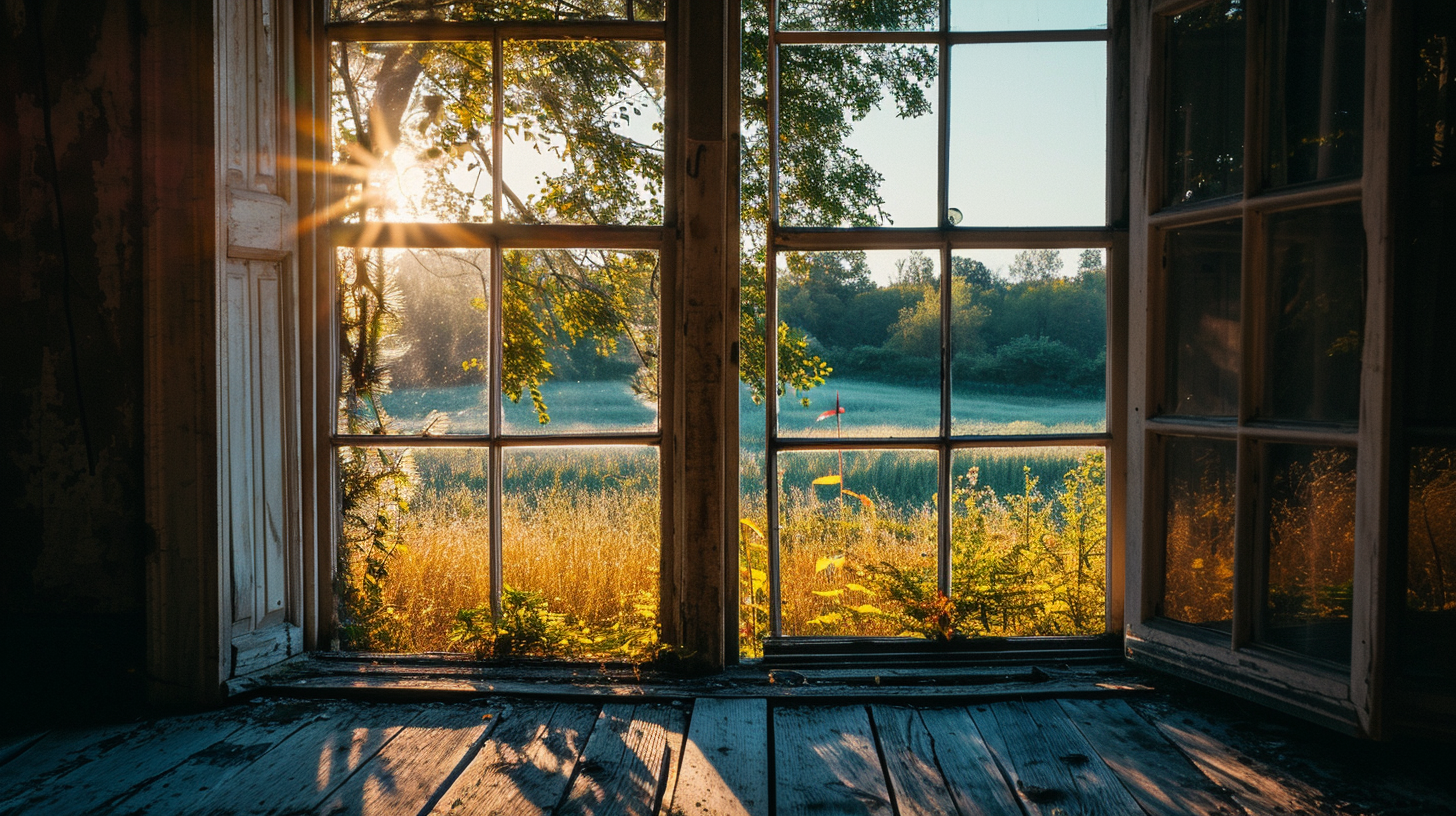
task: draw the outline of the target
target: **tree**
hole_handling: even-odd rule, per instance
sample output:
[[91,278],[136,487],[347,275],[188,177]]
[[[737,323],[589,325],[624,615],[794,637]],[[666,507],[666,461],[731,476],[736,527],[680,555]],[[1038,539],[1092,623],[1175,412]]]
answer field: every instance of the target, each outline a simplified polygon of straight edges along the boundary
[[1012,281],[1024,283],[1047,282],[1057,278],[1063,266],[1060,250],[1050,249],[1022,251],[1016,255],[1008,271]]
[[[527,223],[660,223],[663,146],[661,116],[666,67],[661,43],[620,41],[571,42],[524,40],[508,42],[500,66],[491,65],[489,43],[402,43],[342,45],[334,48],[336,158],[356,182],[349,207],[356,221],[424,214],[428,220],[477,220],[494,207],[492,177],[505,171],[501,207],[505,219]],[[926,114],[936,66],[933,51],[920,45],[789,48],[782,61],[784,203],[815,223],[890,223],[877,190],[882,177],[844,144],[851,123],[890,98],[903,116]],[[529,392],[541,422],[550,420],[539,386],[553,375],[549,351],[588,340],[604,354],[625,343],[637,352],[641,369],[635,381],[646,397],[656,396],[655,298],[658,268],[640,256],[606,253],[540,253],[510,257],[501,311],[526,325],[509,326],[502,375],[505,396],[516,400]],[[764,225],[767,215],[765,50],[767,25],[764,7],[752,5],[744,10],[744,223],[741,370],[757,398],[764,397]],[[345,19],[550,19],[612,16],[603,0],[568,5],[530,2],[404,2],[397,0],[335,0],[333,16]],[[532,191],[493,162],[491,97],[494,72],[499,70],[506,94],[500,115],[510,144],[532,148],[545,165]],[[778,388],[808,389],[823,382],[829,366],[808,352],[804,333],[781,322]],[[928,13],[937,6],[924,0],[884,4],[847,4],[816,11],[827,25],[855,28]],[[383,299],[390,288],[382,262],[340,276],[347,295],[366,313],[398,312]],[[364,343],[346,348],[346,372],[384,371],[385,348]],[[388,388],[387,376],[349,382],[349,393],[367,397],[371,388]],[[639,17],[661,17],[661,4],[638,4]],[[487,358],[484,348],[461,363]]]

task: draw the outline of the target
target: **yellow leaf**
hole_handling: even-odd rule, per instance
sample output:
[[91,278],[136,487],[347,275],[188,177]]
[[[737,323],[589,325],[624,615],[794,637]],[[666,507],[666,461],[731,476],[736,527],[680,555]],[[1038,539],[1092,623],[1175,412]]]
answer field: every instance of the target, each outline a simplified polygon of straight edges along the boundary
[[870,593],[871,591],[859,584],[855,583],[846,583],[846,589],[864,593]]
[[874,512],[876,508],[874,502],[865,495],[846,489],[842,489],[842,493],[858,499],[868,511]]
[[752,520],[745,518],[740,518],[740,524],[746,527],[750,530],[755,533],[761,538],[765,537],[762,531]]
[[813,485],[830,485],[841,484],[842,482],[841,476],[837,475],[831,475],[817,478],[813,480]]
[[817,559],[815,569],[815,573],[821,573],[828,569],[837,568],[842,565],[845,559],[845,555],[838,555],[836,556],[827,556]]
[[838,623],[844,618],[840,613],[832,612],[809,619],[808,624],[826,625]]
[[854,612],[862,614],[880,614],[881,610],[874,606],[869,604],[864,604],[852,608]]
[[817,591],[819,590],[812,591],[812,594],[823,597],[833,598],[838,597],[844,594],[844,589],[834,589],[836,590]]

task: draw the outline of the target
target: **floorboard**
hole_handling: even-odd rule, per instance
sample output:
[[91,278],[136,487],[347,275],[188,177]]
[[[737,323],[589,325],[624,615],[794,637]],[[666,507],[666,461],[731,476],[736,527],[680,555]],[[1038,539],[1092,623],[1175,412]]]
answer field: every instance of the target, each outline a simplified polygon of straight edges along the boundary
[[1022,809],[966,708],[948,709],[928,709],[920,712],[920,718],[933,737],[936,758],[960,816],[1022,816]]
[[248,710],[249,722],[226,738],[192,755],[188,760],[116,803],[113,812],[119,816],[165,816],[170,813],[184,816],[193,813],[199,800],[214,790],[231,785],[232,778],[249,767],[275,746],[287,738],[315,716],[316,708],[287,703],[281,705],[273,704]]
[[1320,792],[1303,781],[1291,777],[1241,751],[1228,740],[1222,727],[1193,712],[1183,712],[1177,717],[1160,719],[1155,723],[1159,731],[1181,750],[1208,777],[1227,790],[1249,813],[1317,814],[1326,812]]
[[767,816],[769,809],[768,786],[768,714],[766,700],[701,699],[694,704],[679,773],[667,811],[675,816]]
[[[131,735],[141,727],[137,723],[91,729],[74,728],[51,731],[32,743],[13,760],[0,767],[0,802],[4,803],[43,784],[48,780],[96,760],[107,752],[124,744]],[[5,812],[6,806],[0,804],[0,813]]]
[[420,706],[386,706],[366,704],[347,704],[326,710],[233,777],[232,784],[214,790],[197,803],[194,813],[222,816],[260,816],[311,812],[360,767],[367,762],[420,713]]
[[773,711],[775,779],[777,813],[783,816],[806,813],[865,814],[872,816],[889,816],[893,813],[890,795],[884,777],[867,711],[863,706],[836,706],[832,707],[783,707]]
[[1036,722],[1054,757],[1065,764],[1087,813],[1118,814],[1122,816],[1143,816],[1142,810],[1113,771],[1101,758],[1055,700],[1028,701],[1026,708]]
[[871,713],[874,729],[880,745],[886,777],[892,792],[898,816],[942,816],[956,812],[956,807],[937,760],[937,753],[934,739],[921,719],[918,709],[896,706],[872,706]]
[[431,810],[432,816],[487,816],[491,814],[550,814],[565,795],[581,752],[597,719],[598,708],[589,704],[547,704],[512,706],[503,711],[498,724],[480,750]]
[[418,814],[430,806],[443,787],[453,780],[495,722],[501,709],[469,705],[437,705],[428,708],[406,726],[343,784],[334,790],[317,810],[320,816],[394,816],[398,814]]
[[1022,806],[1030,816],[1067,816],[1089,812],[1071,772],[1067,756],[1057,756],[1047,739],[1039,722],[1033,717],[1026,704],[1015,702],[1005,702],[973,707],[972,713],[973,720],[1009,781]]
[[669,744],[669,733],[682,733],[682,711],[671,706],[656,704],[637,705],[606,704],[602,711],[583,752],[576,777],[565,800],[556,812],[564,816],[654,816],[660,804],[667,775],[668,759],[681,748]]
[[237,717],[224,713],[208,714],[153,721],[129,733],[124,741],[95,758],[28,790],[0,807],[0,812],[24,813],[42,810],[50,816],[97,813],[108,802],[181,765],[198,752],[225,739],[244,725]]
[[1357,813],[1367,816],[1456,816],[1448,755],[1442,747],[1359,742],[1263,710],[1181,692],[1093,698],[960,703],[929,695],[913,706],[894,696],[865,705],[712,696],[685,703],[492,696],[469,702],[418,704],[267,698],[203,715],[157,719],[127,726],[36,733],[0,743],[12,758],[0,765],[0,814],[109,814],[113,816],[241,814],[365,814],[496,815],[781,816],[822,813],[879,816],[1181,816],[1244,816]]
[[1150,723],[1121,700],[1068,699],[1060,701],[1060,706],[1106,764],[1112,769],[1148,816],[1184,816],[1189,813],[1204,816],[1244,816],[1244,812],[1227,792],[1202,773]]

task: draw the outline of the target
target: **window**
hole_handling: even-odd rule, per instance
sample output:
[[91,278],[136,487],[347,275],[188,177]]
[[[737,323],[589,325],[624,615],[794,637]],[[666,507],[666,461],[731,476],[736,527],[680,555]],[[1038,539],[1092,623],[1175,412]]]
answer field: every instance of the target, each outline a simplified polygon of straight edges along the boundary
[[669,78],[663,5],[630,0],[573,6],[335,2],[329,24],[334,191],[337,422],[333,434],[342,525],[337,577],[341,633],[347,648],[372,651],[482,651],[640,657],[656,648],[663,519],[671,517],[670,494],[662,488],[665,452],[663,411],[672,333],[663,331],[664,287],[671,287],[673,200],[665,182]]
[[744,8],[744,318],[766,337],[766,378],[745,388],[740,607],[741,652],[815,636],[1084,635],[1117,626],[1107,591],[1110,555],[1106,474],[1120,455],[1108,417],[1109,378],[1122,382],[1108,330],[1109,276],[1124,268],[1109,221],[1109,154],[1122,151],[1121,125],[1108,129],[1108,10],[1105,2],[825,4],[788,1]]
[[1368,168],[1366,143],[1385,134],[1368,126],[1366,43],[1375,27],[1361,0],[1217,0],[1213,2],[1153,4],[1143,53],[1152,74],[1146,92],[1145,200],[1134,228],[1146,242],[1146,267],[1134,293],[1133,315],[1144,305],[1149,320],[1134,322],[1134,359],[1146,374],[1133,378],[1132,513],[1141,512],[1137,613],[1128,632],[1134,655],[1262,695],[1328,721],[1359,722],[1371,636],[1369,560],[1378,542],[1378,471],[1388,452],[1382,426],[1386,374],[1375,361],[1385,352],[1385,326],[1369,323],[1371,293],[1382,293],[1387,270],[1371,266],[1366,227],[1384,216],[1384,162]]

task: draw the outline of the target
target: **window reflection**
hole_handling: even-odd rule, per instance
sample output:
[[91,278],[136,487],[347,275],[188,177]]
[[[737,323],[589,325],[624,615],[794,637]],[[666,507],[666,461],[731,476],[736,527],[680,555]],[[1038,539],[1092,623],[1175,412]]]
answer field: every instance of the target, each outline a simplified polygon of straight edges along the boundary
[[1262,524],[1266,571],[1262,605],[1256,624],[1256,637],[1260,641],[1307,655],[1345,663],[1350,659],[1356,481],[1354,451],[1342,448],[1319,448],[1296,445],[1272,444],[1266,446],[1264,474],[1266,494]]
[[1350,423],[1358,419],[1364,316],[1364,229],[1358,202],[1329,207],[1271,215],[1268,220],[1268,298],[1269,342],[1264,415],[1285,419]]
[[1271,4],[1268,21],[1270,33],[1268,63],[1272,68],[1268,93],[1269,120],[1267,182],[1271,187],[1359,174],[1362,162],[1364,55],[1366,4],[1363,0],[1283,0]]
[[1168,81],[1164,150],[1165,206],[1240,193],[1243,188],[1243,149],[1245,52],[1245,17],[1242,0],[1220,0],[1172,17],[1167,27]]
[[1239,220],[1234,220],[1170,231],[1167,238],[1167,315],[1165,411],[1173,414],[1207,416],[1235,416],[1238,412],[1240,353],[1240,281],[1242,228]]
[[1165,517],[1164,538],[1164,585],[1160,615],[1170,619],[1224,631],[1231,631],[1235,541],[1235,480],[1236,448],[1234,442],[1172,438],[1164,442],[1164,476]]

